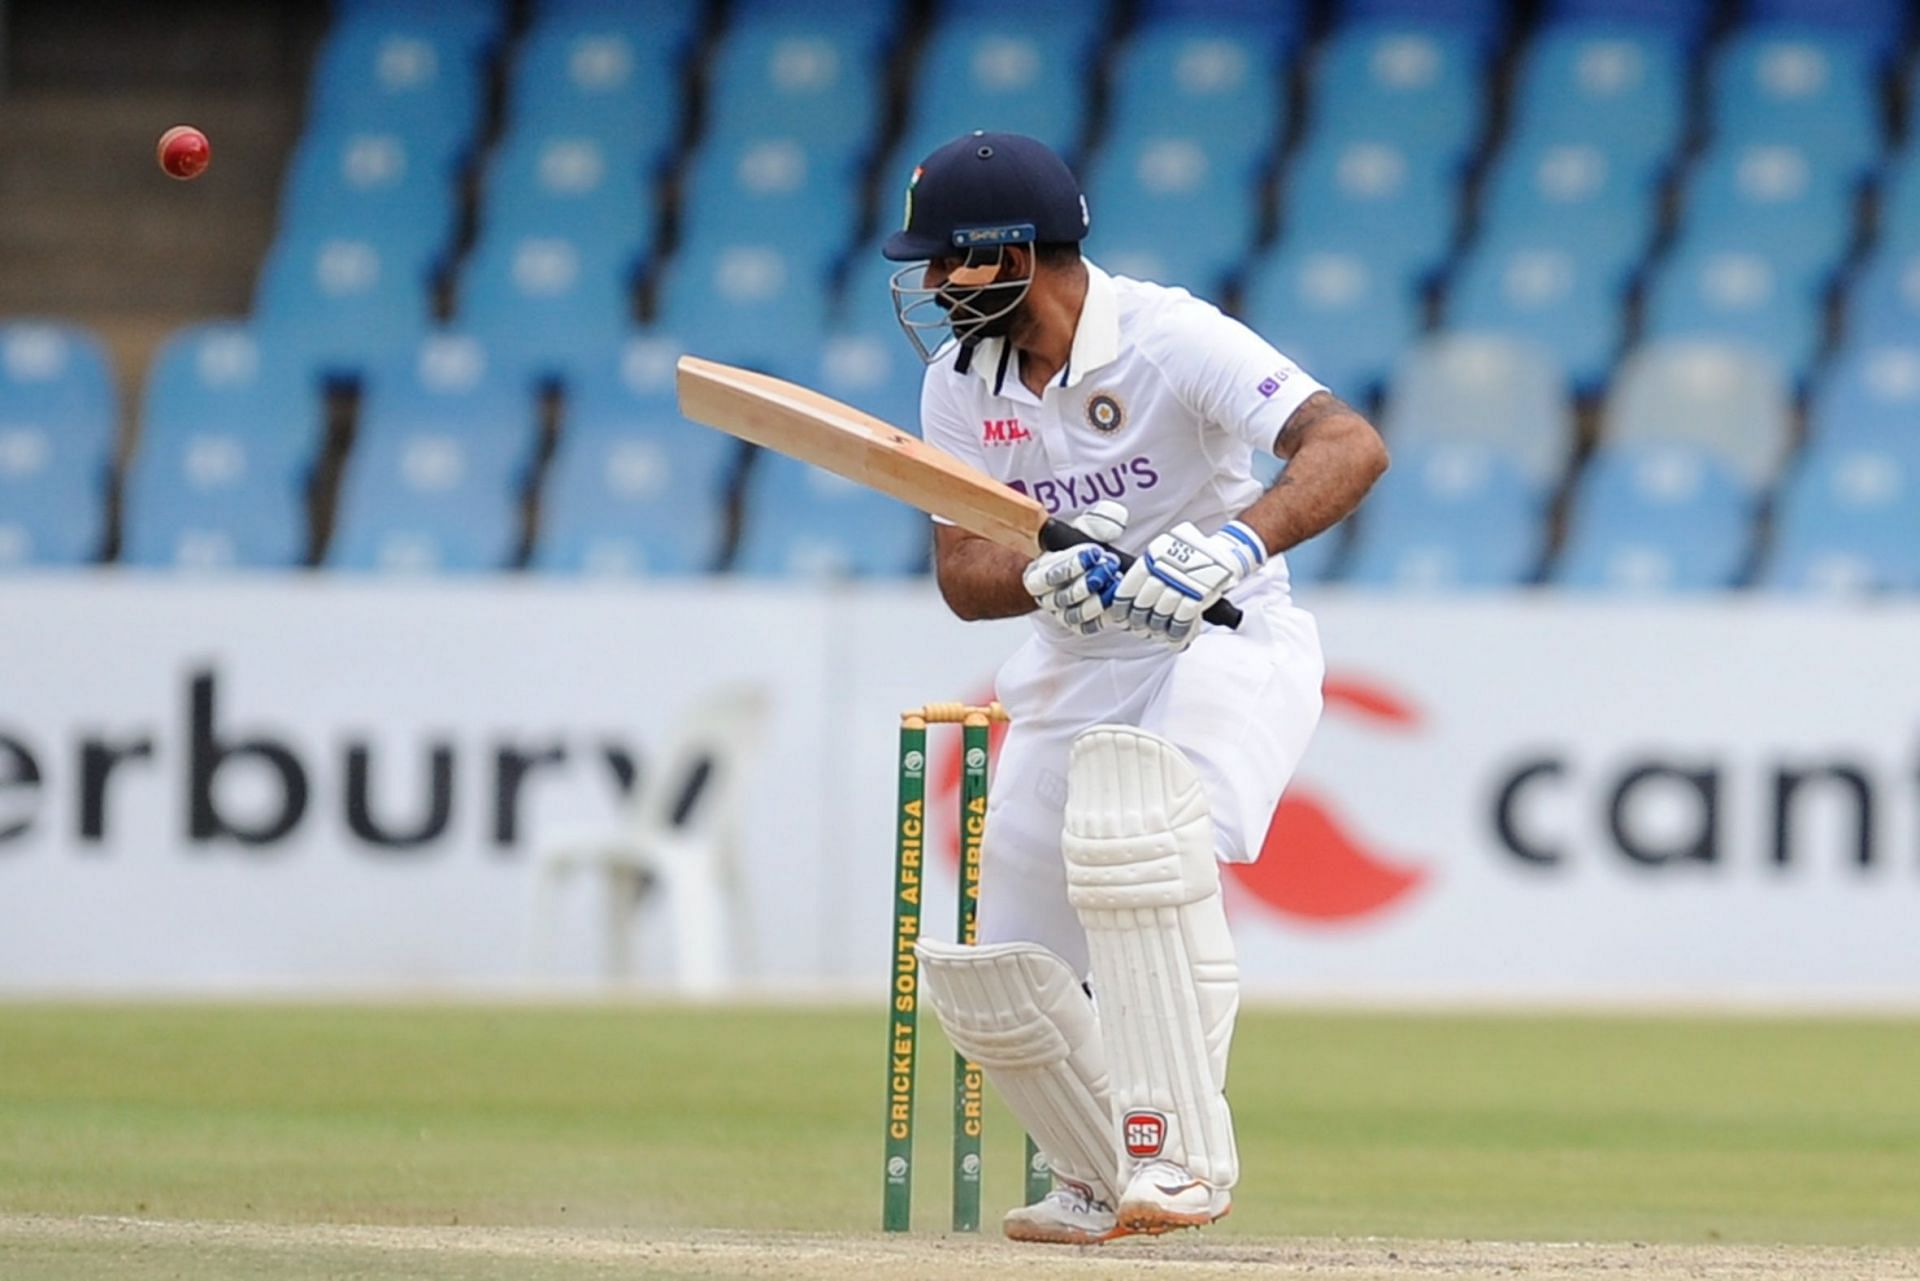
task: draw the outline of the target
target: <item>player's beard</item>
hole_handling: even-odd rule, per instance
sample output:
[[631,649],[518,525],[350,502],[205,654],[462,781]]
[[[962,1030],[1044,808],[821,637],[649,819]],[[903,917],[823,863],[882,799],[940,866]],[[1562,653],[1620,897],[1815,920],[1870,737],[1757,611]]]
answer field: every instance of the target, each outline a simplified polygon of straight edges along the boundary
[[[1019,299],[1011,306],[991,306],[994,292],[1017,286],[1031,286],[1025,279],[966,290],[942,290],[939,303],[947,311],[954,336],[964,344],[971,345],[985,339],[1010,337],[1027,310],[1026,289],[1022,289]],[[984,300],[989,302],[988,308],[978,305]]]

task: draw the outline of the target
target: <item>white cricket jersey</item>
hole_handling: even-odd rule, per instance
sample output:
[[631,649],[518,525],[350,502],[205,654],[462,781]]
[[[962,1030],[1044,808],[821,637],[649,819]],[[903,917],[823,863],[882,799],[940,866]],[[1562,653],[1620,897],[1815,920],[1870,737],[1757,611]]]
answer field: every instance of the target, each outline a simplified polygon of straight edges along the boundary
[[[1187,291],[1107,274],[1089,261],[1087,293],[1067,364],[1037,398],[1019,378],[1018,355],[1001,338],[981,341],[966,374],[955,372],[951,355],[928,367],[922,388],[921,423],[925,439],[1039,501],[1051,515],[1068,520],[1100,499],[1118,500],[1129,509],[1128,527],[1116,545],[1137,555],[1153,537],[1186,520],[1211,534],[1250,505],[1265,488],[1250,472],[1254,449],[1270,452],[1291,414],[1322,385],[1250,329]],[[1033,617],[1041,636],[1082,652],[1112,653],[1154,643],[1119,631],[1083,639],[1040,610]],[[1256,577],[1270,589],[1287,590],[1283,556],[1274,556]],[[1263,585],[1257,580],[1232,593],[1236,598]]]

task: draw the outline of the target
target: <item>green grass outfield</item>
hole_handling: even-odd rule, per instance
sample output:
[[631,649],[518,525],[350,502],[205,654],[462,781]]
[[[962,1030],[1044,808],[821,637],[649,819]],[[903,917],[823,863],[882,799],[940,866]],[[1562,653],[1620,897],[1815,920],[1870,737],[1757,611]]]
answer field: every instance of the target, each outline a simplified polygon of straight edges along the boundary
[[[877,1228],[886,1036],[880,1009],[847,1007],[54,1005],[0,1005],[0,1216],[106,1216],[270,1224],[489,1225],[649,1233],[703,1228],[868,1234]],[[1242,1014],[1231,1085],[1244,1171],[1233,1214],[1205,1242],[1301,1237],[1913,1246],[1920,1243],[1920,1020],[1300,1013],[1255,1009]],[[949,1053],[924,1015],[916,1225],[936,1233],[946,1220]],[[24,1238],[0,1219],[0,1276],[147,1276],[99,1241]],[[1018,1132],[997,1107],[988,1118],[988,1215],[1013,1203],[1019,1180]],[[273,1276],[335,1275],[276,1263]],[[478,1262],[445,1275],[496,1276]],[[444,1275],[417,1266],[392,1275]]]

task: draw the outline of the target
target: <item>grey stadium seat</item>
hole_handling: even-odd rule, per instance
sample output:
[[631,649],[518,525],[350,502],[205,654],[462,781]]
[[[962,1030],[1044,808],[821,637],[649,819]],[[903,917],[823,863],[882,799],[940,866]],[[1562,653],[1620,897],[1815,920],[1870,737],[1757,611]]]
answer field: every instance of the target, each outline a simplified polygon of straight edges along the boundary
[[1771,483],[1778,473],[1792,441],[1791,397],[1781,369],[1764,357],[1739,347],[1694,341],[1642,345],[1623,362],[1604,410],[1602,436],[1608,444],[1633,441],[1696,443],[1722,459],[1756,490]]
[[1551,485],[1564,475],[1575,444],[1575,425],[1566,378],[1557,361],[1543,348],[1525,341],[1488,334],[1456,332],[1439,335],[1412,347],[1398,362],[1389,386],[1383,423],[1387,438],[1395,444],[1474,442],[1487,445],[1512,458],[1537,485]]

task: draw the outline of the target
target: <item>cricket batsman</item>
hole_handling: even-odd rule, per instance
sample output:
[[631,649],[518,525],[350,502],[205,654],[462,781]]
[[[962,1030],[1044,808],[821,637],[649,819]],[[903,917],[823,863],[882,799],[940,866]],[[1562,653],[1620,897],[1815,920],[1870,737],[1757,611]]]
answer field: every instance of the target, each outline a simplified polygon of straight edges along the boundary
[[[939,147],[913,172],[903,228],[885,241],[897,317],[928,366],[920,404],[924,438],[1034,498],[1096,539],[1139,557],[1124,574],[1112,552],[1093,544],[1027,558],[946,522],[935,527],[935,570],[944,599],[962,620],[1034,615],[1034,634],[999,670],[996,695],[1013,716],[990,795],[977,947],[918,942],[925,991],[953,1044],[979,1064],[1049,1159],[1056,1185],[1042,1202],[1010,1211],[1003,1227],[1012,1240],[1080,1244],[1209,1224],[1227,1213],[1239,1169],[1226,1085],[1239,982],[1216,860],[1251,861],[1320,716],[1323,662],[1314,619],[1292,602],[1283,552],[1348,515],[1388,465],[1374,426],[1251,330],[1183,290],[1107,274],[1080,254],[1090,215],[1073,173],[1045,144],[1020,135],[977,132]],[[1200,614],[1224,596],[1245,613],[1237,630],[1203,624]],[[1251,475],[1255,449],[1287,460],[1271,488]]]

